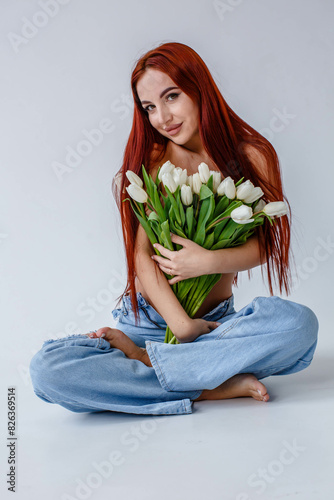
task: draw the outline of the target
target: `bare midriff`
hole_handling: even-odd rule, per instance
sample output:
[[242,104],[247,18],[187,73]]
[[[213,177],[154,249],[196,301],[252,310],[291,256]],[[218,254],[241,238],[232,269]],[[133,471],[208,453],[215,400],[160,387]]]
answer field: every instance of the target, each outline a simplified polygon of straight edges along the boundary
[[[198,172],[198,166],[202,161],[208,164],[210,170],[215,170],[220,171],[216,164],[208,157],[205,158],[182,147],[176,144],[172,141],[169,141],[167,147],[166,152],[163,158],[159,163],[160,166],[169,159],[176,167],[186,168],[189,175]],[[203,316],[209,312],[220,303],[232,295],[232,283],[236,273],[222,274],[221,279],[217,282],[204,300],[198,311],[194,316],[195,319]],[[137,276],[136,277],[135,284],[136,292],[140,292],[149,304],[154,307]],[[164,189],[161,190],[166,195]]]
[[[221,279],[217,282],[204,300],[202,304],[193,318],[198,318],[203,316],[209,312],[219,304],[219,303],[228,298],[232,295],[232,282],[235,275],[233,272],[228,274],[223,274]],[[136,292],[140,292],[142,295],[151,306],[154,307],[145,291],[140,282],[137,275],[135,281]]]

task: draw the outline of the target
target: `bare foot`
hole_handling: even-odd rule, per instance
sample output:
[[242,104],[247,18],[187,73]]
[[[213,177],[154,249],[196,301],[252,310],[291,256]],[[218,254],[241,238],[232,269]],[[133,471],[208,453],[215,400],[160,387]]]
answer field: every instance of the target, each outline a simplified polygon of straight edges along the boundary
[[138,347],[131,339],[120,330],[115,328],[103,327],[98,330],[86,335],[92,338],[99,338],[104,334],[103,338],[109,342],[111,346],[122,351],[128,358],[138,360],[142,362],[147,366],[152,367],[151,361],[145,348]]
[[200,396],[193,401],[208,400],[214,400],[227,399],[239,397],[252,397],[257,400],[266,402],[270,399],[266,388],[253,374],[248,373],[244,374],[237,374],[229,379],[213,390],[204,390]]

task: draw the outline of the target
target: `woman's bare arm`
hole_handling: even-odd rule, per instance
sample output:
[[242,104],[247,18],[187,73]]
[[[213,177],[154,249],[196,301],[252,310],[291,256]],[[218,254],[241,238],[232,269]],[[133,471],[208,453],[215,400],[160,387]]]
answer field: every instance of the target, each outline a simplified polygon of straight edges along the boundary
[[[151,256],[156,255],[151,243],[143,227],[139,224],[136,237],[135,246],[135,269],[140,282],[149,298],[150,302],[161,316],[162,316],[178,340],[187,338],[191,330],[192,320],[185,311],[175,295],[163,272],[159,268]],[[159,165],[155,165],[148,171],[155,182]],[[147,208],[146,212],[148,216],[151,210]]]
[[155,253],[143,227],[139,224],[135,245],[135,267],[138,278],[149,298],[150,302],[169,326],[177,338],[186,338],[191,328],[192,321],[181,305],[174,293],[164,274],[158,267],[151,257]]
[[234,247],[208,251],[208,257],[206,261],[207,268],[206,272],[207,274],[226,273],[232,273],[251,269],[265,263],[265,258],[261,259],[258,239],[258,235],[253,235],[242,245]]

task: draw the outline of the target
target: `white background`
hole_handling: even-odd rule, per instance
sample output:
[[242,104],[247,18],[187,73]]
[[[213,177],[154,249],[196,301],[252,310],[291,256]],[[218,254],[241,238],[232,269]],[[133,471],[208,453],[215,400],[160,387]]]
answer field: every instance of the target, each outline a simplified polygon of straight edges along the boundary
[[[111,190],[111,181],[120,166],[132,122],[132,103],[130,76],[136,60],[148,50],[163,42],[178,41],[191,46],[205,61],[227,102],[237,114],[271,141],[280,158],[285,193],[292,207],[292,247],[295,259],[293,292],[288,298],[312,307],[320,322],[318,349],[309,373],[270,379],[285,392],[291,379],[300,380],[303,374],[311,384],[313,368],[320,389],[330,383],[329,371],[333,349],[332,292],[334,257],[332,209],[333,173],[333,2],[305,0],[230,0],[218,2],[194,0],[160,2],[151,0],[116,2],[104,0],[75,0],[56,2],[58,10],[54,15],[45,14],[47,1],[10,1],[1,0],[0,157],[0,233],[2,348],[1,353],[2,378],[1,415],[2,430],[6,431],[6,388],[11,384],[17,387],[19,430],[21,426],[18,498],[45,498],[50,484],[55,498],[74,490],[74,478],[92,469],[90,463],[78,465],[69,455],[65,440],[55,465],[53,451],[57,437],[50,438],[50,433],[59,433],[58,421],[72,433],[84,418],[38,400],[32,390],[28,370],[30,360],[44,340],[114,325],[111,312],[126,283],[126,265],[118,214]],[[234,289],[236,311],[259,295],[270,295],[258,267],[249,282],[247,272],[239,273],[239,287]],[[247,412],[249,398],[228,401],[222,412],[221,402],[203,402],[202,429],[206,428],[213,411],[222,419],[226,411]],[[99,144],[92,144],[87,152],[79,154],[75,167],[68,162],[68,151],[78,150],[87,133],[98,128],[105,119],[110,120],[112,130],[103,133]],[[129,427],[129,418],[142,422],[145,417],[114,414],[112,419],[90,420],[86,449],[92,451],[89,431],[98,436],[105,421],[104,438],[114,422]],[[245,489],[251,498],[259,497],[252,488],[242,488],[253,469],[240,475],[232,467],[224,484],[234,498]],[[314,498],[290,465],[291,481],[284,472],[271,487],[290,484],[292,491],[304,491],[303,499]],[[148,453],[143,444],[131,467],[123,467],[123,474],[133,475],[135,469],[149,481],[151,471],[139,466],[140,453]],[[124,496],[121,483],[111,484],[110,479],[94,493],[94,498],[103,498],[103,491]],[[203,486],[190,491],[193,498],[201,498],[208,487],[209,471],[203,471]],[[145,482],[138,486],[137,498],[163,498],[163,492],[150,496]],[[166,465],[160,463],[161,480],[170,478],[165,466],[178,465],[166,451]],[[185,426],[195,415],[165,419],[165,423]],[[38,469],[49,462],[49,480],[42,481]],[[275,458],[282,446],[275,442],[275,448],[267,457],[267,462]],[[322,448],[324,482],[329,458]],[[31,427],[37,418],[45,426],[42,440],[38,426]],[[214,489],[209,496],[215,499],[228,498]],[[172,425],[160,447],[163,454]],[[36,439],[40,441],[40,453],[34,455]],[[182,497],[189,491],[180,479]],[[73,473],[69,469],[69,460],[79,468]],[[289,115],[283,122],[274,118],[281,114]],[[251,409],[257,412],[260,403],[251,402]],[[5,465],[7,453],[4,440],[2,450]],[[189,478],[188,485],[194,486],[197,480]],[[313,454],[312,446],[307,444],[309,456]],[[59,163],[67,168],[59,174]]]

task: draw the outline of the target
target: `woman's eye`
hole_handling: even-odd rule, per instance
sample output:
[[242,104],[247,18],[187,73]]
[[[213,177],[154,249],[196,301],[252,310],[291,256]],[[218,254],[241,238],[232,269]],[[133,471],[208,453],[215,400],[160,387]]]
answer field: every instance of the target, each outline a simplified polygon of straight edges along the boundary
[[180,94],[174,93],[172,93],[168,95],[167,98],[167,99],[172,96],[176,96],[176,97]]
[[[169,99],[169,97],[173,97],[174,95],[176,97],[180,94],[174,93],[169,94],[166,98],[168,101]],[[153,105],[149,105],[145,107],[144,110],[147,111],[151,111],[151,109],[148,109],[152,106],[155,106]],[[174,100],[173,98],[172,100]]]

